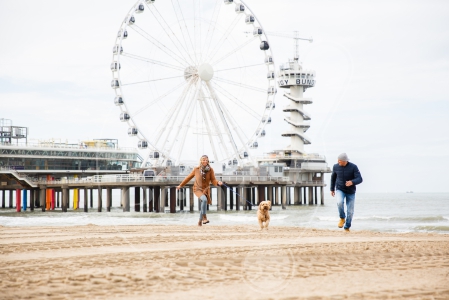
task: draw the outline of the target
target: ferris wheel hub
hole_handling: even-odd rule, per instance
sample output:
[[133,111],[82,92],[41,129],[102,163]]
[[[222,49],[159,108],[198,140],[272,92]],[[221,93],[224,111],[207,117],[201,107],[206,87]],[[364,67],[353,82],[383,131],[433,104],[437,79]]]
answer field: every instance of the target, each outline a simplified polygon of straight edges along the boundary
[[199,66],[198,71],[199,77],[204,81],[210,81],[212,78],[214,74],[214,72],[213,68],[210,64],[206,63],[203,63],[203,64]]

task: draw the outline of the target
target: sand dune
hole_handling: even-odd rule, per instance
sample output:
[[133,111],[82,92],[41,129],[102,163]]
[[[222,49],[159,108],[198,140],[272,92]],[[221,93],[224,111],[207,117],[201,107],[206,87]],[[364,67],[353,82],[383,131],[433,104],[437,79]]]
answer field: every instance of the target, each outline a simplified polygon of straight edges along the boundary
[[449,236],[433,234],[391,234],[355,231],[348,233],[340,231],[307,229],[287,227],[271,227],[269,231],[260,232],[255,224],[251,227],[229,226],[204,226],[200,228],[193,226],[102,226],[89,225],[76,227],[0,227],[0,299],[40,298],[45,299],[210,299],[367,299],[403,298],[412,299],[449,299]]

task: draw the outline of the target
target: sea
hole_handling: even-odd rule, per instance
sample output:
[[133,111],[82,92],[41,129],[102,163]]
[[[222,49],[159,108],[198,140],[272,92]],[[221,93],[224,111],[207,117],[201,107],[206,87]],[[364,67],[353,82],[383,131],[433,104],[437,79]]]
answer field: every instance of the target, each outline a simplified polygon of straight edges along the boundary
[[[401,233],[412,232],[424,232],[449,234],[449,193],[356,193],[355,210],[351,231],[364,230],[376,232]],[[97,203],[94,197],[94,206],[86,214],[82,208],[77,210],[70,207],[68,213],[62,213],[61,209],[43,212],[39,209],[18,212],[14,209],[6,208],[0,208],[0,225],[25,227],[40,226],[78,226],[91,224],[107,226],[126,225],[147,225],[151,224],[164,225],[196,225],[198,219],[197,202],[195,200],[195,212],[179,211],[173,214],[168,212],[168,206],[165,213],[152,213],[135,212],[133,205],[130,212],[124,212],[120,205],[120,190],[113,197],[111,212],[107,212],[104,207],[102,212],[97,212]],[[339,219],[336,202],[330,195],[325,195],[325,205],[315,205],[287,206],[286,210],[278,206],[272,206],[270,226],[291,226],[301,228],[310,228],[340,230],[337,226]],[[217,211],[215,204],[210,206],[207,216],[210,222],[207,226],[233,225],[249,226],[257,226],[257,207],[247,211],[239,210]],[[133,195],[129,198],[133,200]]]

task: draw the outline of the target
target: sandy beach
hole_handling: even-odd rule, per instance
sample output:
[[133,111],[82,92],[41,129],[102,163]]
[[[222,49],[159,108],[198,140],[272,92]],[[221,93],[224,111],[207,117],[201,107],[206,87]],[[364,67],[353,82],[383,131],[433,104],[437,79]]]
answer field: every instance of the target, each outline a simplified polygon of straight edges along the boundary
[[272,226],[269,231],[260,232],[256,226],[214,226],[210,224],[201,228],[194,226],[100,226],[92,225],[72,227],[0,227],[0,294],[2,299],[240,299],[381,299],[389,298],[426,299],[449,299],[449,236],[440,234],[390,234],[362,231],[349,232]]

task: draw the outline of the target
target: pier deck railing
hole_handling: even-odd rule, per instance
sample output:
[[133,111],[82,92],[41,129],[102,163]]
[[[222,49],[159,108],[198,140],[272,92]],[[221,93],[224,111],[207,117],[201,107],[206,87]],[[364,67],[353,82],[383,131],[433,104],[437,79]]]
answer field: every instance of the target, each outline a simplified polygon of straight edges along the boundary
[[[94,184],[107,183],[131,183],[129,182],[139,183],[156,182],[165,183],[182,182],[185,178],[185,176],[147,176],[131,174],[119,174],[115,175],[96,175],[84,178],[75,178],[55,180],[50,181],[46,180],[41,180],[36,183],[50,185],[71,184],[90,183]],[[289,177],[256,176],[234,176],[229,175],[225,176],[217,176],[217,179],[226,182],[289,182]]]

